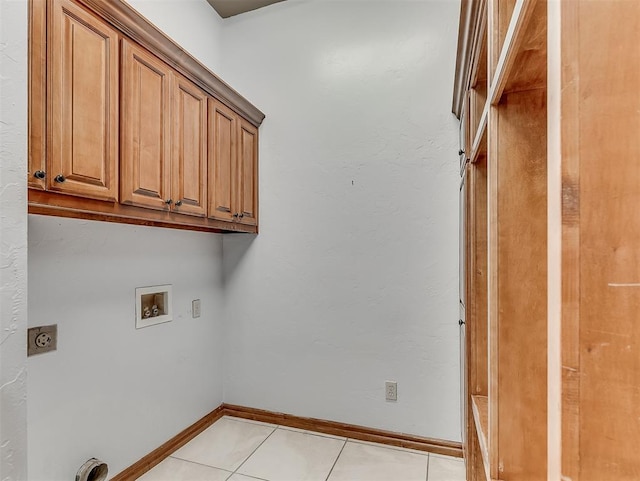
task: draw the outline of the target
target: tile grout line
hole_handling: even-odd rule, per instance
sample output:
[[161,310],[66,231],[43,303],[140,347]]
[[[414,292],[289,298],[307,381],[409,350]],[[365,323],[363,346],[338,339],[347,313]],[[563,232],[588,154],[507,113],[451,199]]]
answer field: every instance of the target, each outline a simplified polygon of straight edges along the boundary
[[[282,425],[280,425],[231,416],[230,414],[223,417],[225,417],[231,420],[270,427],[277,429],[294,432],[343,441],[346,440],[354,443],[379,447],[417,455],[427,456],[430,454],[434,454],[428,451],[424,451],[388,444],[362,440],[345,436],[340,436],[334,435]],[[442,454],[438,454],[439,457],[457,459],[453,456]]]
[[328,480],[332,473],[344,449],[345,448],[348,441],[348,439],[345,439],[344,443],[341,449],[332,466],[325,480],[325,481],[329,481]]
[[[359,444],[377,446],[388,449],[419,455],[427,456],[431,453],[428,451],[424,451],[388,444],[370,441],[364,441],[359,439],[329,434],[317,431],[313,431],[309,430],[259,421],[236,417],[229,415],[223,416],[231,420],[270,427],[283,430],[316,436],[343,441],[344,440]],[[456,458],[453,456],[442,454],[441,456],[447,458]]]
[[[266,479],[240,473],[238,472],[244,465],[276,431],[281,430],[293,433],[304,434],[331,440],[343,441],[343,445],[333,463],[324,481],[329,481],[330,478],[348,442],[353,442],[354,444],[369,445],[380,448],[396,451],[405,452],[409,454],[418,454],[426,457],[426,474],[425,481],[430,481],[430,464],[431,458],[433,453],[416,451],[398,446],[389,446],[378,443],[367,442],[345,437],[339,437],[311,431],[292,428],[286,426],[274,424],[258,422],[247,422],[242,418],[236,418],[229,416],[227,419],[241,423],[260,425],[273,429],[251,452],[234,471],[178,457],[172,453],[167,457],[208,468],[215,469],[228,473],[228,477],[224,478],[227,481],[237,474],[258,481],[269,481]],[[434,456],[445,458],[464,463],[464,461],[448,456],[433,455]]]
[[236,475],[252,479],[252,480],[261,481],[269,481],[263,478],[258,478],[253,476],[237,473],[231,473],[231,476],[224,481],[227,481],[232,477]]
[[229,470],[217,467],[186,459],[171,455],[167,456],[167,458],[169,458],[201,466],[226,472],[232,474],[234,473],[230,471]]
[[429,473],[430,457],[431,457],[428,453],[427,458],[427,468],[426,477],[425,481],[429,481]]
[[233,471],[232,475],[238,473],[239,475],[238,471],[265,442],[275,433],[278,428],[277,425],[268,436],[259,444],[243,462]]

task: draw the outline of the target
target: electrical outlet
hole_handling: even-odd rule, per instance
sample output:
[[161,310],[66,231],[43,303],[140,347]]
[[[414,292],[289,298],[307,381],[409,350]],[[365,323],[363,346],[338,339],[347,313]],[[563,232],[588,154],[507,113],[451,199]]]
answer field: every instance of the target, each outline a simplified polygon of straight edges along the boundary
[[41,332],[36,336],[35,341],[36,346],[41,349],[44,349],[50,346],[53,340],[52,335],[48,332]]
[[197,299],[192,301],[192,318],[199,318],[201,315],[201,299]]
[[28,343],[27,348],[29,356],[57,350],[57,324],[53,324],[55,325],[41,326],[28,329],[27,339]]
[[385,384],[385,397],[387,401],[397,401],[397,382],[393,381],[386,381]]

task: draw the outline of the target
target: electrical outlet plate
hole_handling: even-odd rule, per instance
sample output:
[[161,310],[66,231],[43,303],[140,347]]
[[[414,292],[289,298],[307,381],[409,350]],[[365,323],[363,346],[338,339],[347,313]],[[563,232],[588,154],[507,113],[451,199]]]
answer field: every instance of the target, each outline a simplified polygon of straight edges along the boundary
[[27,354],[30,356],[57,350],[57,324],[52,325],[28,328],[27,339]]
[[192,318],[199,318],[201,315],[201,301],[200,299],[196,299],[192,301]]
[[385,399],[388,401],[397,401],[397,382],[393,381],[386,381],[385,384]]

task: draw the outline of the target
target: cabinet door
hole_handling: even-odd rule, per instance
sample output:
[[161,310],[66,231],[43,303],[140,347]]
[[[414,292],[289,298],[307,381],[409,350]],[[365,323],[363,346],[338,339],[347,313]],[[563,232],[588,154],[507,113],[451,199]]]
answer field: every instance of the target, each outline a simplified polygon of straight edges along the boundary
[[239,222],[249,225],[257,225],[258,219],[258,131],[253,125],[241,118],[240,123],[238,143],[237,180],[237,193],[239,218]]
[[29,127],[28,157],[28,187],[41,190],[45,190],[46,160],[46,32],[46,0],[30,0],[29,5]]
[[165,201],[170,198],[171,134],[170,100],[171,92],[170,86],[171,72],[170,68],[154,56],[131,42],[123,39],[122,47],[121,133],[121,164],[120,197],[121,203],[163,210],[170,208]]
[[236,176],[237,140],[237,115],[232,111],[217,101],[209,99],[209,152],[211,164],[209,174],[209,217],[222,220],[231,221],[237,213],[234,186],[234,180]]
[[112,201],[117,200],[118,190],[118,38],[117,32],[79,6],[68,0],[54,0],[52,4],[50,30],[49,54],[51,75],[49,85],[50,103],[50,114],[49,171],[47,177],[47,187],[55,191]]
[[207,197],[206,181],[207,173],[207,95],[188,80],[178,74],[174,74],[173,101],[173,129],[172,188],[173,208],[174,212],[198,216],[206,217]]

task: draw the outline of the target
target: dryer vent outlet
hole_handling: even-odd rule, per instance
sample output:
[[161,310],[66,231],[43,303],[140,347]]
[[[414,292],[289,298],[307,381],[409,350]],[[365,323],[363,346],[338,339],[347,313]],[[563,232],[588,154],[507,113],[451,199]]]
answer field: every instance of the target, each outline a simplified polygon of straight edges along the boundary
[[96,458],[91,458],[81,466],[76,475],[75,481],[105,481],[108,473],[108,468],[107,464]]

